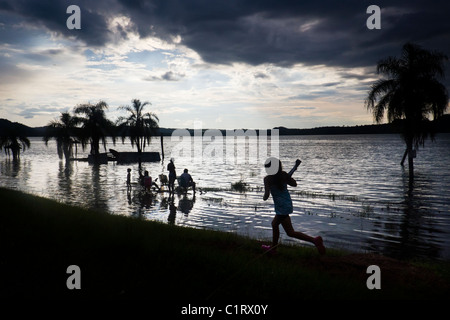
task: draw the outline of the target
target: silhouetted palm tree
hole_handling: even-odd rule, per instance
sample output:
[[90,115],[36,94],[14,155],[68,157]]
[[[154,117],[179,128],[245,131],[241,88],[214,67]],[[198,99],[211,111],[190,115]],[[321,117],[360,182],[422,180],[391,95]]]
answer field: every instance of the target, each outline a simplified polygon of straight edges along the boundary
[[99,155],[99,146],[101,140],[106,152],[106,139],[109,135],[113,138],[113,142],[115,143],[114,124],[106,118],[105,111],[108,107],[107,103],[103,101],[99,101],[97,104],[93,105],[89,103],[79,105],[74,108],[74,113],[86,116],[78,118],[81,124],[81,135],[79,136],[82,147],[84,148],[89,140],[91,146],[90,154],[94,156]]
[[50,122],[47,126],[43,139],[46,145],[48,145],[48,141],[52,138],[56,139],[57,145],[57,150],[59,158],[62,159],[64,154],[67,163],[72,155],[73,146],[76,142],[75,138],[77,133],[77,127],[80,123],[80,119],[78,117],[72,116],[67,112],[63,112],[58,120],[54,120]]
[[30,143],[29,139],[18,130],[12,128],[5,130],[0,137],[0,149],[3,148],[6,153],[9,153],[9,150],[11,150],[13,156],[13,160],[16,161],[20,158],[20,149],[25,150],[30,147]]
[[424,144],[425,139],[430,135],[433,140],[434,136],[428,117],[432,114],[434,119],[443,115],[448,105],[448,94],[444,85],[438,81],[439,77],[443,78],[445,72],[444,63],[448,58],[442,53],[434,51],[428,51],[415,44],[408,43],[403,46],[401,58],[389,57],[380,61],[377,65],[377,72],[385,74],[388,78],[378,80],[372,85],[365,103],[367,109],[372,111],[376,122],[381,123],[386,111],[388,122],[403,119],[403,136],[407,148],[410,183],[414,176],[413,158],[415,157],[415,149]]
[[141,103],[141,101],[137,99],[132,99],[132,106],[122,106],[118,108],[121,110],[125,110],[129,112],[129,117],[119,117],[118,124],[122,129],[122,143],[128,135],[133,147],[136,145],[139,156],[145,148],[148,143],[149,145],[152,135],[156,134],[156,130],[159,126],[158,124],[159,120],[155,113],[150,112],[144,113],[144,107],[151,104],[148,102]]

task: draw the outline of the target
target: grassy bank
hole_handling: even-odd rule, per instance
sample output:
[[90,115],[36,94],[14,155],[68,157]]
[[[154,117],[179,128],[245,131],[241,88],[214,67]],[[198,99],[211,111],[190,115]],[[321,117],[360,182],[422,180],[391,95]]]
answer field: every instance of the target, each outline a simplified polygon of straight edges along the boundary
[[[1,274],[0,297],[69,298],[135,298],[153,300],[179,300],[183,301],[229,299],[323,299],[420,299],[449,298],[449,263],[442,262],[414,263],[403,262],[373,254],[351,254],[329,250],[326,256],[319,256],[314,248],[281,246],[276,256],[262,254],[258,241],[227,233],[185,228],[102,213],[65,205],[46,199],[0,188],[0,236],[1,250],[0,254]],[[381,290],[369,290],[366,286],[366,268],[373,263],[381,268]],[[65,283],[69,275],[65,272],[69,265],[78,265],[81,270],[81,290],[68,290]]]

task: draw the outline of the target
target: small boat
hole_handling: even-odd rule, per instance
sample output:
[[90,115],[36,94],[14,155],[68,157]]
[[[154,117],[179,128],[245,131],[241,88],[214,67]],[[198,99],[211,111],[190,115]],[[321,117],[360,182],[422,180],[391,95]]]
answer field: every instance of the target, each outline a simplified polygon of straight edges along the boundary
[[109,149],[109,150],[112,155],[114,159],[114,160],[111,161],[117,161],[117,163],[132,163],[139,162],[139,158],[141,162],[157,162],[161,161],[160,153],[158,152],[141,152],[141,155],[137,152],[119,152],[113,149]]
[[101,153],[95,156],[89,154],[87,158],[71,158],[72,161],[86,161],[92,164],[106,164],[110,161],[115,161],[120,164],[132,163],[136,163],[140,161],[143,162],[157,162],[161,161],[160,152],[143,152],[140,154],[136,152],[120,152],[110,148],[108,153]]
[[88,163],[93,164],[107,164],[108,162],[114,160],[110,157],[109,157],[107,153],[101,153],[94,156],[95,155],[88,155],[87,159]]

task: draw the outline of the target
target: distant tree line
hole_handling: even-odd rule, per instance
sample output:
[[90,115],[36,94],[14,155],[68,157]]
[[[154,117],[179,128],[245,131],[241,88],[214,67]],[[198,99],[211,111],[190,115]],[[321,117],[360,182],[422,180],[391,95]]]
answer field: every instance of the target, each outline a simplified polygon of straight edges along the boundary
[[[328,135],[351,134],[390,134],[401,133],[402,129],[402,120],[397,120],[392,123],[382,124],[347,126],[327,126],[303,129],[297,128],[287,128],[282,126],[272,128],[279,130],[279,135]],[[15,122],[11,122],[5,119],[0,119],[0,133],[5,129],[11,127],[17,127],[19,132],[28,137],[43,137],[48,126],[36,127],[31,127]],[[436,133],[450,133],[450,114],[447,114],[429,123]],[[176,129],[160,127],[156,129],[156,135],[171,136]],[[122,129],[116,128],[117,131],[113,134],[117,137],[121,136],[119,131]],[[193,136],[194,133],[194,129],[187,129]],[[225,136],[227,130],[221,130],[222,134]],[[255,130],[258,135],[259,130]],[[207,129],[203,129],[205,132]]]
[[[401,134],[405,125],[405,120],[401,119],[396,119],[392,123],[382,124],[347,126],[331,126],[319,127],[308,129],[296,129],[281,127],[277,127],[280,135],[328,135],[351,134],[390,134],[397,133]],[[426,120],[429,127],[436,133],[450,133],[450,114],[444,115],[434,121]]]

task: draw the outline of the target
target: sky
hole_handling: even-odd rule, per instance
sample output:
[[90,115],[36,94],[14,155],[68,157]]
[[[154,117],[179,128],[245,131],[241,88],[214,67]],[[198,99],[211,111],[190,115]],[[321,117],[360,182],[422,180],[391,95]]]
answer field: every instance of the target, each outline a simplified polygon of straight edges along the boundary
[[[374,119],[363,104],[372,83],[382,76],[376,73],[376,62],[389,56],[399,56],[405,42],[413,42],[429,50],[439,50],[450,57],[450,1],[316,0],[312,1],[264,0],[95,0],[0,0],[0,117],[32,126],[42,126],[79,104],[106,101],[109,106],[107,114],[111,121],[127,114],[119,106],[130,105],[132,99],[151,102],[146,110],[157,114],[161,128],[191,128],[196,124],[206,128],[233,129],[241,128],[267,129],[279,126],[294,128],[372,124]],[[366,10],[371,4],[380,7],[380,29],[368,29],[367,22],[373,13]],[[69,29],[66,24],[74,12],[66,10],[71,4],[80,7],[80,29]],[[449,89],[450,70],[447,65],[447,79],[443,81]]]

